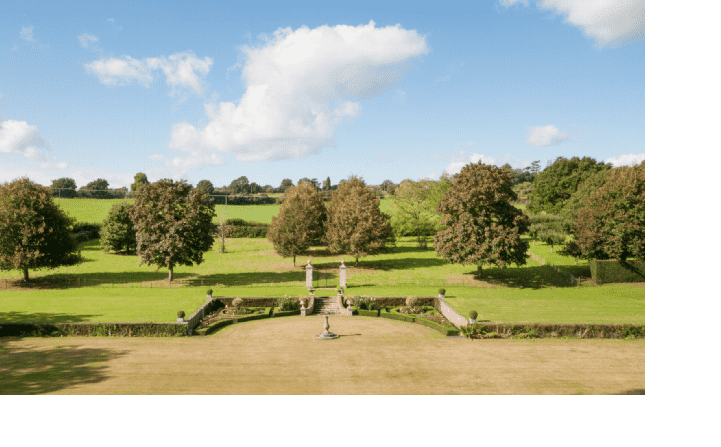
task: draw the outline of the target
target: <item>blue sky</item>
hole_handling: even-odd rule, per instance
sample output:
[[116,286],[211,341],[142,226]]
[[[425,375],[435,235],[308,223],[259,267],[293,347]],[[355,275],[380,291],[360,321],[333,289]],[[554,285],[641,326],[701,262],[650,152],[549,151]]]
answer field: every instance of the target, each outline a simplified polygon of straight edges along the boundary
[[619,165],[645,159],[645,5],[643,1],[505,0],[458,6],[445,2],[434,6],[364,2],[362,6],[347,9],[334,2],[297,6],[297,2],[241,5],[236,2],[170,3],[124,2],[122,7],[80,2],[64,3],[4,2],[0,30],[0,182],[24,175],[46,186],[55,178],[72,177],[81,186],[97,178],[106,178],[112,187],[129,186],[136,172],[145,172],[151,181],[169,177],[196,182],[206,178],[219,187],[243,175],[258,183],[277,186],[283,178],[330,178],[334,184],[351,174],[362,175],[368,183],[432,177],[458,172],[465,163],[479,161],[523,167],[538,159],[544,164],[560,156],[589,156]]

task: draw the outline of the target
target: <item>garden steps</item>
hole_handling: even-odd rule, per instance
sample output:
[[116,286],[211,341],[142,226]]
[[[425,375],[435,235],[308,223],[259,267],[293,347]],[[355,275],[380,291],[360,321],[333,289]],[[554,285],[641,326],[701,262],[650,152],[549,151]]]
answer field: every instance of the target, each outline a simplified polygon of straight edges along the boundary
[[341,315],[341,310],[339,305],[337,301],[337,297],[315,297],[313,313],[322,315],[326,313],[330,315]]

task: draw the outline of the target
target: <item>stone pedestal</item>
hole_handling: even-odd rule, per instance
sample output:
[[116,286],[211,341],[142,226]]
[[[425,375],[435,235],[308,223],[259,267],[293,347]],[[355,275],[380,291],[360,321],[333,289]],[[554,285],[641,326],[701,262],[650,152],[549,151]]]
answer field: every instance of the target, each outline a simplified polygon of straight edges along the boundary
[[339,283],[339,287],[344,288],[346,288],[346,266],[344,265],[344,261],[341,261],[340,271],[339,278],[340,278]]
[[310,260],[308,260],[305,268],[306,270],[306,288],[310,288],[309,289],[313,287],[313,268],[310,262]]
[[324,315],[325,321],[324,327],[325,331],[321,333],[316,335],[316,338],[324,340],[335,339],[339,337],[338,335],[333,333],[329,331],[329,325],[328,318],[328,314]]

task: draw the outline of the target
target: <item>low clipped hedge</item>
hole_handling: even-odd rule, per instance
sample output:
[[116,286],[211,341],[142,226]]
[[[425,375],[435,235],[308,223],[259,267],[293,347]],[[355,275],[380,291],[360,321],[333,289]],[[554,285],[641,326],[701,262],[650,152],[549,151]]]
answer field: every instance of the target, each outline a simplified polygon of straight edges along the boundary
[[[276,298],[272,297],[242,297],[245,307],[260,307],[267,308],[272,307],[276,305]],[[218,302],[228,306],[232,306],[232,302],[235,297],[214,297],[214,300]]]
[[589,262],[592,278],[598,284],[619,283],[628,282],[645,282],[645,261],[629,261],[607,260],[592,260]]
[[546,338],[621,339],[630,338],[645,339],[645,325],[633,324],[564,324],[542,323],[476,323],[469,326],[462,327],[463,334],[470,338]]
[[37,336],[41,337],[70,336],[99,336],[106,337],[110,336],[125,337],[176,337],[187,336],[187,325],[183,323],[0,323],[0,337],[9,336]]
[[385,318],[409,322],[415,322],[416,318],[415,316],[402,314],[393,312],[386,312],[384,311],[379,314],[380,317]]
[[380,314],[380,309],[374,310],[365,310],[359,309],[353,311],[354,315],[363,316],[374,317],[378,317]]
[[271,318],[273,314],[267,313],[265,314],[254,314],[246,316],[241,316],[229,318],[225,318],[219,321],[215,322],[204,328],[197,328],[193,331],[195,335],[209,335],[228,325],[250,321]]
[[300,315],[300,310],[286,311],[280,311],[274,310],[272,314],[274,318],[275,317],[279,317],[290,316]]
[[447,336],[456,336],[460,335],[460,331],[454,327],[450,327],[444,326],[438,323],[422,318],[416,318],[415,322],[425,326],[439,331],[443,333]]

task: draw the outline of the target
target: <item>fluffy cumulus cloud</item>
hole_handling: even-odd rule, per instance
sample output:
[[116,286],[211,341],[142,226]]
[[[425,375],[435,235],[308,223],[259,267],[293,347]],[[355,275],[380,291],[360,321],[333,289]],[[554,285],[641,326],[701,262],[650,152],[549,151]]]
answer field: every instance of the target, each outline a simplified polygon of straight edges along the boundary
[[42,169],[64,169],[68,167],[67,163],[58,161],[56,157],[49,157],[45,151],[51,149],[51,145],[46,141],[42,137],[38,131],[37,126],[31,125],[24,121],[9,120],[0,122],[0,153],[19,154],[38,163]]
[[102,83],[109,85],[125,85],[136,82],[148,88],[154,79],[153,72],[159,70],[165,75],[166,83],[172,87],[171,95],[175,95],[183,89],[189,89],[201,96],[205,90],[204,79],[212,65],[213,59],[209,57],[202,59],[198,58],[191,52],[173,54],[167,57],[163,56],[139,60],[126,55],[119,58],[107,58],[96,60],[85,65],[86,71],[97,76]]
[[542,147],[560,144],[573,138],[569,133],[561,132],[553,125],[548,125],[546,126],[539,126],[531,127],[526,138],[527,143],[537,147]]
[[612,164],[614,167],[623,166],[627,166],[636,164],[640,163],[645,160],[645,152],[640,154],[627,154],[609,158],[604,162]]
[[243,62],[242,77],[247,87],[243,96],[236,102],[214,102],[206,104],[207,126],[199,128],[185,122],[172,126],[170,147],[189,152],[205,153],[216,151],[232,154],[240,161],[255,161],[302,158],[332,144],[334,131],[342,122],[360,115],[361,109],[360,100],[377,97],[398,84],[412,60],[429,52],[425,37],[412,30],[405,30],[399,25],[378,28],[371,22],[367,25],[289,29],[279,29],[260,47],[240,46]]
[[[541,9],[552,11],[564,17],[564,21],[581,29],[584,34],[593,39],[598,47],[613,47],[637,42],[645,39],[645,0],[539,0],[536,5]],[[517,3],[528,6],[528,0],[501,0],[501,5],[510,6]]]

